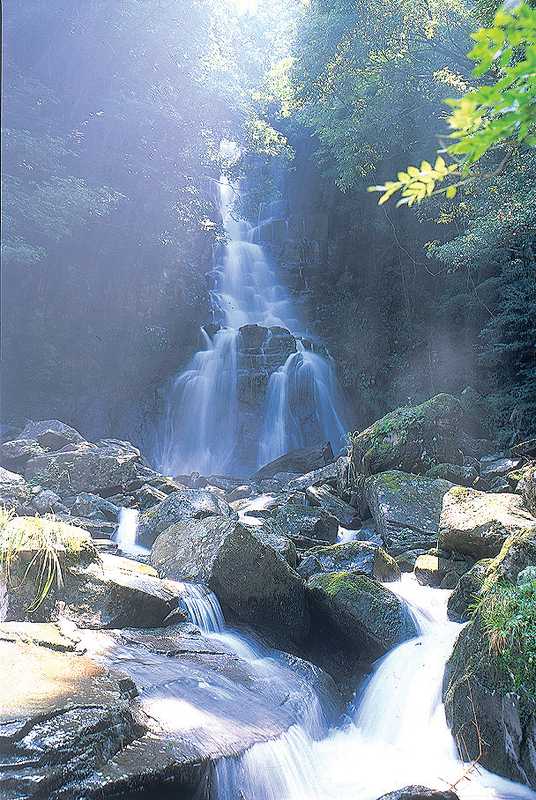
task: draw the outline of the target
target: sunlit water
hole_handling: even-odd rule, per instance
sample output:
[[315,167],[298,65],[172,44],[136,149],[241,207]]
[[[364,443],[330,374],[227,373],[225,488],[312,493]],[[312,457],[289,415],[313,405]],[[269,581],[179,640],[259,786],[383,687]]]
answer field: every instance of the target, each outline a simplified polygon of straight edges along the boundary
[[[288,291],[279,283],[274,269],[262,246],[256,242],[257,230],[234,214],[236,190],[223,175],[218,184],[219,207],[228,242],[217,250],[215,267],[211,274],[210,300],[214,318],[222,327],[211,335],[202,329],[203,345],[186,369],[177,374],[168,391],[158,458],[162,471],[168,474],[182,474],[197,471],[204,475],[217,474],[238,474],[241,469],[239,450],[240,425],[239,382],[239,328],[248,324],[283,327],[299,337],[302,327]],[[259,409],[260,418],[260,435],[254,460],[258,467],[293,449],[329,439],[335,451],[340,448],[348,427],[343,418],[343,403],[332,360],[313,351],[311,342],[306,349],[297,338],[297,352],[289,355],[285,363],[270,376],[263,408]]]

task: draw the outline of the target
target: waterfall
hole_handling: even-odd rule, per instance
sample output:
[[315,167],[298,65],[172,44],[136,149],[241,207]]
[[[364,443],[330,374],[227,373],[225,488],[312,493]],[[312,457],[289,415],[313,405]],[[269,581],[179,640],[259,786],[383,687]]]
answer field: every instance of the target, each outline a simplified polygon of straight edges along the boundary
[[270,376],[263,405],[259,410],[259,440],[254,443],[257,452],[251,460],[251,466],[260,466],[291,449],[329,440],[336,452],[342,446],[347,429],[341,410],[343,406],[332,360],[303,346],[300,336],[302,328],[289,292],[278,281],[273,264],[258,240],[263,220],[256,229],[246,221],[237,218],[234,211],[237,190],[224,175],[218,182],[218,205],[228,242],[215,250],[214,267],[210,274],[210,303],[217,330],[210,334],[202,328],[203,346],[193,357],[189,365],[173,379],[166,394],[166,407],[161,431],[158,461],[163,472],[176,475],[197,471],[204,475],[237,473],[241,471],[239,449],[241,433],[241,410],[239,394],[240,355],[239,350],[240,327],[255,324],[268,328],[278,327],[293,333],[297,350]]
[[149,550],[136,543],[137,531],[139,512],[137,509],[125,508],[120,508],[119,521],[119,525],[114,537],[120,550],[124,553],[131,556],[147,555]]

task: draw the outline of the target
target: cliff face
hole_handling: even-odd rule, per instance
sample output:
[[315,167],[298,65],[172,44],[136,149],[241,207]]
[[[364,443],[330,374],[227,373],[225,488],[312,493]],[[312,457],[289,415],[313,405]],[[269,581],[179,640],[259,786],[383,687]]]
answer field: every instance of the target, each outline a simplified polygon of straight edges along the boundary
[[[315,163],[312,144],[304,138],[296,142],[296,158],[280,183],[288,215],[287,224],[264,227],[262,234],[280,262],[283,280],[293,289],[309,327],[324,340],[337,365],[339,377],[353,407],[357,423],[363,425],[400,403],[419,401],[438,391],[454,392],[477,380],[476,349],[478,342],[478,319],[466,317],[455,305],[455,281],[447,274],[441,274],[437,265],[426,257],[423,245],[437,235],[438,227],[406,209],[379,208],[375,197],[363,190],[342,194],[332,182],[321,175]],[[387,174],[394,168],[389,164],[384,166]]]

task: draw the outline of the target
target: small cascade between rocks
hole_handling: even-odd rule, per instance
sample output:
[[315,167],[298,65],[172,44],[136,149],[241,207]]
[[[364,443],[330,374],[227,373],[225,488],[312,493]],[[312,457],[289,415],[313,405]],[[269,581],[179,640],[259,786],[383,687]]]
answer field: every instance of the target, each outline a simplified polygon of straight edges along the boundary
[[168,390],[157,459],[163,472],[174,475],[195,472],[203,474],[247,474],[291,449],[330,441],[335,453],[342,447],[348,427],[344,419],[344,403],[337,383],[333,361],[322,347],[315,349],[313,342],[305,337],[289,292],[278,281],[271,259],[259,241],[262,219],[257,228],[235,217],[234,209],[237,189],[222,175],[218,184],[218,206],[228,241],[215,249],[215,267],[208,276],[211,285],[209,297],[214,322],[202,329],[203,346],[194,356],[189,366],[174,378]]

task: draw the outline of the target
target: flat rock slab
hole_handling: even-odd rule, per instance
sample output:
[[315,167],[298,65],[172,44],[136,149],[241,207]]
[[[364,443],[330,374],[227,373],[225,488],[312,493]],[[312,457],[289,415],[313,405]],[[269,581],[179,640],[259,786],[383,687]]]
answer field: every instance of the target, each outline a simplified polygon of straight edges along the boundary
[[3,800],[50,800],[108,796],[113,791],[135,788],[172,777],[180,786],[194,788],[202,779],[208,765],[217,758],[237,755],[256,743],[278,737],[305,714],[316,689],[331,690],[331,680],[316,667],[285,655],[261,669],[238,657],[225,641],[203,634],[189,623],[148,632],[139,630],[66,632],[55,624],[7,623],[0,625],[0,795]]

